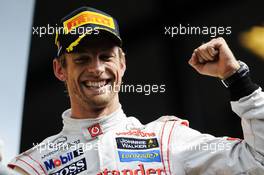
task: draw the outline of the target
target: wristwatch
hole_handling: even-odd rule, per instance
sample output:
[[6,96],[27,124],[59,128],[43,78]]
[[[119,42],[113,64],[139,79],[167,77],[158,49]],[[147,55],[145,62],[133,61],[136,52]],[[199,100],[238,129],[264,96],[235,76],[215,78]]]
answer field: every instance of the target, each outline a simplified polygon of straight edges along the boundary
[[243,77],[247,76],[249,72],[249,68],[246,63],[242,62],[243,61],[238,60],[238,62],[240,66],[240,68],[232,75],[226,79],[220,81],[224,84],[224,86],[227,88],[231,86],[231,84],[232,84],[236,81],[242,78]]

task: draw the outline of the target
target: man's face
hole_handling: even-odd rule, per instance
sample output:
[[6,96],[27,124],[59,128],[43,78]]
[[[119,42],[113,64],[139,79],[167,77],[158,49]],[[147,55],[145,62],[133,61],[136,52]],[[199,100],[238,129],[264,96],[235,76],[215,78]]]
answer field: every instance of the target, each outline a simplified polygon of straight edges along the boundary
[[115,46],[113,43],[106,40],[94,40],[86,43],[82,45],[83,47],[79,48],[78,52],[66,54],[66,66],[62,69],[62,73],[65,77],[65,80],[72,105],[74,104],[81,107],[98,108],[106,107],[108,105],[112,102],[118,102],[118,96],[115,87],[120,87],[122,81],[122,77],[125,71],[125,59],[122,55],[119,47]]

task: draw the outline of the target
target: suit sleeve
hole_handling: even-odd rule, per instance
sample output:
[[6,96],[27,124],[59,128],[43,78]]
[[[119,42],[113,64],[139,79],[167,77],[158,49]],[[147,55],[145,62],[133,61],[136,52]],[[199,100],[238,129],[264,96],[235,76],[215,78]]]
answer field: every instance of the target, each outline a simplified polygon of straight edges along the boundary
[[231,175],[235,174],[260,175],[264,175],[264,94],[261,88],[252,83],[248,76],[236,84],[237,87],[231,87],[230,91],[231,93],[231,105],[232,109],[241,119],[244,136],[244,140],[225,137],[217,137],[207,134],[203,134],[190,128],[182,126],[178,126],[174,127],[172,142],[170,146],[172,155],[171,156],[172,161],[171,166],[176,170],[175,162],[180,162],[184,167],[185,173],[189,175],[204,174]]
[[12,160],[8,165],[10,168],[16,171],[26,175],[47,175],[40,163],[34,159],[29,155],[25,153],[21,153],[23,154],[19,155]]
[[250,95],[242,98],[237,101],[233,102],[231,102],[232,109],[237,115],[241,117],[241,121],[243,130],[245,144],[247,144],[255,158],[257,160],[263,164],[264,164],[264,156],[263,158],[264,152],[264,92],[259,88],[254,92]]

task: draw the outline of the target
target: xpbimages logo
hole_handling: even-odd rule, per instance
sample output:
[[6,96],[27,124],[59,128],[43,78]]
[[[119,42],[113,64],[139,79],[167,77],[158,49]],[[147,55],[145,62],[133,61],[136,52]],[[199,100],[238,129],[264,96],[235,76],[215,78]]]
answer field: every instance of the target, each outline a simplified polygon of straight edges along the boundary
[[65,164],[69,162],[75,158],[78,157],[84,153],[82,148],[80,148],[76,150],[65,154],[63,155],[61,155],[57,158],[50,159],[44,162],[45,166],[47,170],[48,171]]

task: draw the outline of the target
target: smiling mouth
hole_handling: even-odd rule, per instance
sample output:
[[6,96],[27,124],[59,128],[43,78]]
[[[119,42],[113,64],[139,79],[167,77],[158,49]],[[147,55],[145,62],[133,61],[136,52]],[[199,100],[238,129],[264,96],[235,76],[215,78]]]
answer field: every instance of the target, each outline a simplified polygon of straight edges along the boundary
[[84,81],[82,84],[87,88],[95,89],[99,89],[106,86],[106,85],[110,85],[111,81],[111,79],[105,79],[107,80],[95,81]]

